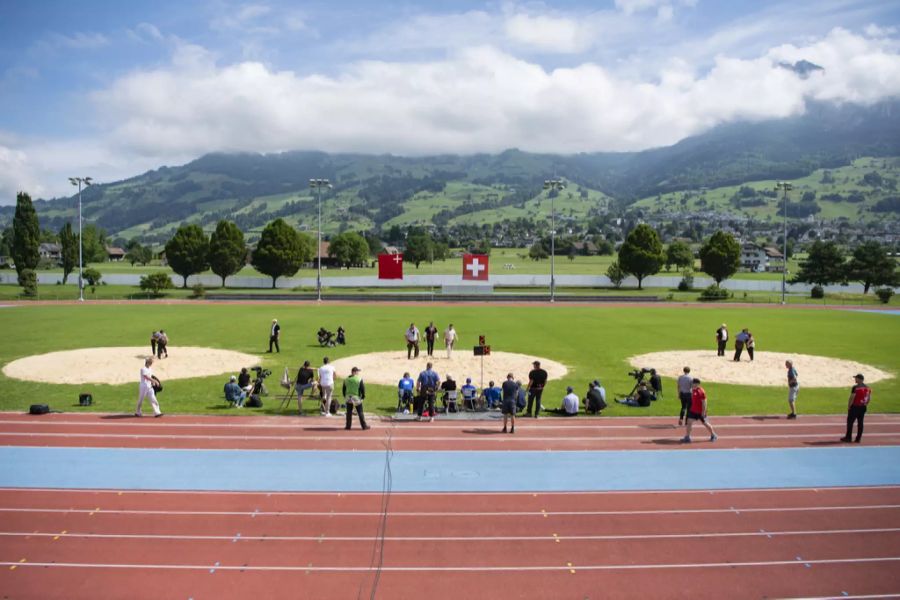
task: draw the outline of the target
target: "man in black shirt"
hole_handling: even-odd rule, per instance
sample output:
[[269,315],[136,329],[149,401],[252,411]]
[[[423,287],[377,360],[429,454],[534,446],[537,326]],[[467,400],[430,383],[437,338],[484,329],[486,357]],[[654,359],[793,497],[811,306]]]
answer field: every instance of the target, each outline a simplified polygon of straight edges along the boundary
[[433,356],[433,350],[436,337],[439,329],[431,321],[425,329],[425,333],[427,348],[427,356]]
[[533,418],[538,418],[541,408],[541,397],[548,378],[548,372],[540,367],[540,361],[533,361],[533,368],[529,373],[528,392],[528,398],[525,412],[525,416],[532,416],[532,404],[534,404]]
[[[307,359],[299,370],[295,382],[295,387],[298,403],[298,410],[302,415],[302,404],[303,392],[308,389],[312,390],[314,383],[315,373],[310,367],[310,363]],[[309,395],[313,395],[311,391]]]
[[641,382],[632,397],[621,400],[616,400],[616,402],[630,406],[639,407],[648,407],[651,405],[651,401],[656,399],[654,394],[647,386],[646,382]]
[[274,344],[275,351],[280,353],[279,341],[280,337],[280,326],[277,321],[277,319],[273,319],[272,324],[270,329],[269,344],[269,348],[267,353],[271,353]]

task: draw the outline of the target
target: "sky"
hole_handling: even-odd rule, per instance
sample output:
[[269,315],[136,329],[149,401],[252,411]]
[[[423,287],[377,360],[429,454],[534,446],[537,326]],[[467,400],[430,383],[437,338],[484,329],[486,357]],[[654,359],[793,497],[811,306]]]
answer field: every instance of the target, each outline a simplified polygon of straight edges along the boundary
[[[407,155],[493,153],[508,149],[565,154],[602,151],[633,151],[668,145],[723,123],[781,118],[802,114],[811,102],[870,104],[900,97],[900,0],[563,0],[555,2],[434,2],[158,0],[0,0],[0,204],[14,204],[17,190],[39,199],[72,195],[69,176],[91,176],[98,182],[113,182],[164,166],[180,165],[209,152],[275,152],[309,150]],[[824,68],[804,77],[783,66],[804,59]]]

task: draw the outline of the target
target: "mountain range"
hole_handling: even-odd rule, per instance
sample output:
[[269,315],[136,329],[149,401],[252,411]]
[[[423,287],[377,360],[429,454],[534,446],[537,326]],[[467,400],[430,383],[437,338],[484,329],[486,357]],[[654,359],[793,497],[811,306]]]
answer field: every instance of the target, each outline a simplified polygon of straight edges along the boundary
[[[811,104],[802,116],[770,121],[727,124],[667,147],[629,153],[537,154],[512,149],[495,155],[404,157],[389,155],[338,154],[304,151],[269,154],[208,154],[182,166],[160,168],[126,180],[89,186],[83,193],[83,218],[104,228],[114,238],[137,238],[149,244],[167,240],[181,222],[195,222],[210,230],[220,218],[234,220],[245,232],[252,232],[279,216],[301,229],[314,229],[318,203],[307,183],[312,178],[328,178],[334,187],[322,191],[323,230],[364,229],[419,222],[452,222],[488,210],[501,215],[506,207],[520,206],[542,194],[545,179],[564,177],[585,203],[623,208],[637,201],[672,192],[736,185],[758,180],[802,178],[816,170],[838,168],[861,156],[880,157],[900,156],[900,100],[870,106]],[[43,227],[56,230],[76,214],[76,197],[34,201]],[[14,206],[0,207],[0,228],[11,222]]]

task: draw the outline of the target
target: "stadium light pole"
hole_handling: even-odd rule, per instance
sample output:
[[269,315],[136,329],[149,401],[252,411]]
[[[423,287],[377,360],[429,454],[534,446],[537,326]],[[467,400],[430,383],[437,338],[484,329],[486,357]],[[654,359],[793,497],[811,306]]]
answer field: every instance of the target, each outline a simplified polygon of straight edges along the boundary
[[78,280],[79,292],[79,301],[83,303],[84,299],[83,288],[84,290],[83,279],[83,246],[82,223],[82,189],[92,185],[92,177],[70,177],[69,180],[71,184],[78,187],[78,220],[79,242],[79,276]]
[[551,251],[550,256],[551,262],[550,285],[550,302],[555,302],[555,223],[554,200],[554,195],[552,191],[558,192],[565,188],[565,183],[562,179],[554,178],[555,179],[545,180],[543,186],[544,190],[550,190],[551,212]]
[[317,281],[316,285],[317,293],[317,301],[321,301],[321,240],[322,236],[321,215],[321,190],[323,187],[332,188],[331,182],[327,179],[309,179],[309,186],[316,191],[317,207]]
[[786,281],[787,259],[787,206],[788,192],[792,190],[792,183],[784,181],[778,181],[775,186],[776,194],[780,189],[783,193],[783,258],[782,281],[782,295],[781,304],[785,306],[786,294]]

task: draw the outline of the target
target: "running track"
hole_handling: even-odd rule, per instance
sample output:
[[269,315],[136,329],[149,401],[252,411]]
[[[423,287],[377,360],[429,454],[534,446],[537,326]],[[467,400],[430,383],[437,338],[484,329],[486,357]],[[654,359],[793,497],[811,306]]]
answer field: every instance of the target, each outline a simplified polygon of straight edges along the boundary
[[0,596],[11,598],[430,598],[642,598],[883,597],[900,593],[900,415],[868,415],[864,445],[834,444],[843,431],[841,417],[803,417],[795,423],[769,418],[716,418],[720,441],[679,445],[670,418],[520,420],[515,436],[496,434],[494,422],[372,423],[373,430],[344,432],[342,422],[324,418],[166,417],[162,419],[115,418],[111,415],[51,415],[31,417],[0,413]]

